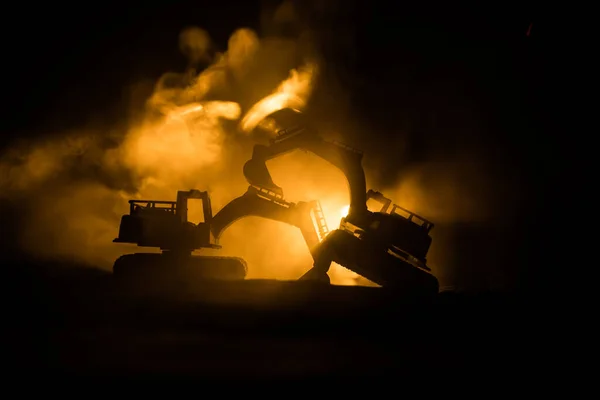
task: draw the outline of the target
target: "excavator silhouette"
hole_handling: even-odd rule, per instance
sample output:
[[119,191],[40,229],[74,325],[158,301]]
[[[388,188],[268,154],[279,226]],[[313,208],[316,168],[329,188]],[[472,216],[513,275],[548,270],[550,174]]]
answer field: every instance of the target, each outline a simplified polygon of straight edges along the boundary
[[[434,226],[431,222],[395,204],[390,208],[392,201],[373,189],[367,192],[365,175],[362,165],[363,153],[340,142],[325,141],[309,123],[305,115],[294,109],[286,108],[268,115],[254,130],[267,130],[276,135],[267,145],[259,144],[254,146],[252,157],[244,166],[244,174],[249,184],[264,188],[282,197],[284,191],[273,182],[265,161],[298,149],[311,152],[336,166],[345,176],[348,182],[350,194],[350,204],[347,216],[341,219],[339,228],[332,231],[312,251],[315,265],[300,279],[313,279],[329,282],[328,271],[333,261],[383,287],[391,287],[405,293],[427,294],[439,292],[439,282],[427,266],[426,259],[432,240],[429,233]],[[369,198],[382,203],[382,208],[377,212],[368,211],[367,204]]]
[[[148,282],[155,279],[160,282],[173,281],[193,281],[211,279],[237,280],[246,278],[247,264],[242,258],[234,257],[205,256],[193,255],[193,251],[205,248],[220,249],[219,239],[223,232],[234,222],[246,216],[256,216],[286,223],[299,228],[310,251],[315,251],[319,243],[329,232],[319,201],[291,203],[286,201],[278,194],[261,187],[251,185],[243,195],[234,199],[213,216],[209,192],[196,190],[178,191],[176,201],[141,200],[130,200],[129,214],[122,216],[118,236],[113,242],[135,244],[141,247],[153,247],[161,249],[161,253],[139,253],[123,255],[114,262],[113,271],[115,278]],[[202,200],[203,221],[197,224],[188,221],[188,203],[190,199]]]

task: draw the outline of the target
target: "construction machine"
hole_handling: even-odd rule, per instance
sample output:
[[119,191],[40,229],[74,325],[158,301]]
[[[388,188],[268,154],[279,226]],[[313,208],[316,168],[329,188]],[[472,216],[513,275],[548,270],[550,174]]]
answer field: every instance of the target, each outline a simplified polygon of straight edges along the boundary
[[309,250],[313,254],[321,241],[328,235],[329,231],[322,208],[318,200],[302,201],[295,203],[284,200],[283,196],[262,187],[250,185],[243,195],[231,201],[216,214],[211,223],[211,232],[217,244],[223,232],[235,221],[248,216],[254,216],[282,222],[299,228]]
[[[136,244],[141,247],[159,248],[161,253],[139,253],[123,255],[114,262],[113,274],[118,278],[132,278],[136,280],[181,280],[217,278],[222,279],[245,279],[247,266],[243,259],[235,257],[218,257],[192,255],[193,251],[205,248],[220,248],[211,238],[210,224],[213,216],[210,198],[208,192],[195,190],[178,191],[176,201],[149,200],[130,200],[129,214],[121,217],[118,237],[112,242]],[[202,201],[203,221],[196,224],[188,220],[188,203],[190,199]]]
[[[244,175],[250,184],[262,187],[283,197],[283,189],[274,183],[266,165],[267,161],[286,153],[299,149],[311,152],[336,166],[345,176],[348,182],[350,194],[350,204],[347,216],[341,219],[339,228],[329,233],[313,252],[314,266],[300,278],[330,281],[327,273],[333,261],[383,287],[392,287],[406,293],[437,293],[439,289],[438,281],[427,266],[426,258],[432,240],[429,234],[434,225],[421,217],[396,205],[391,206],[392,201],[380,193],[371,190],[367,192],[365,175],[362,165],[363,153],[341,142],[324,140],[300,111],[287,108],[268,115],[254,130],[268,130],[272,137],[267,144],[258,144],[254,146],[252,157],[244,166]],[[382,202],[382,208],[376,212],[369,211],[366,204],[369,199]]]
[[[244,279],[247,272],[246,261],[237,257],[225,257],[192,255],[193,251],[205,248],[220,249],[219,239],[224,231],[235,221],[248,216],[256,216],[286,223],[299,228],[311,252],[315,250],[320,241],[327,235],[328,229],[322,210],[318,201],[292,203],[284,200],[281,196],[266,189],[256,186],[250,186],[244,194],[230,202],[213,216],[209,194],[205,191],[194,190],[177,192],[177,201],[139,200],[130,200],[129,215],[122,215],[118,237],[112,242],[136,244],[141,247],[153,247],[161,249],[161,253],[139,253],[123,255],[115,263],[113,269],[115,277],[148,281],[152,279],[162,281],[190,281],[212,279]],[[188,221],[188,199],[198,199],[202,201],[203,221],[196,224]]]

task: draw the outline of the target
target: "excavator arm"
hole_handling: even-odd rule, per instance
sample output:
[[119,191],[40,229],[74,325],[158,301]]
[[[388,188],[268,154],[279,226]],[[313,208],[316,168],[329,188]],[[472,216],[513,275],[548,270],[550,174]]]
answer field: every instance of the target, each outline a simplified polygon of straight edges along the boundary
[[[328,271],[333,261],[382,286],[399,288],[407,292],[437,293],[439,286],[437,279],[429,273],[424,261],[432,238],[427,234],[433,225],[417,215],[394,204],[379,192],[367,191],[364,171],[362,167],[362,153],[338,142],[326,141],[309,125],[300,112],[289,108],[277,111],[269,115],[259,124],[257,129],[266,129],[277,135],[266,145],[255,145],[251,159],[244,166],[244,174],[250,185],[264,188],[275,196],[283,197],[283,190],[273,182],[266,165],[266,161],[297,149],[308,151],[336,166],[346,176],[350,193],[350,205],[348,215],[341,220],[340,227],[331,232],[310,251],[314,261],[313,267],[300,278],[329,282]],[[370,212],[367,208],[367,200],[375,200],[382,204],[380,212]]]
[[244,175],[250,184],[260,186],[268,189],[279,195],[283,195],[282,189],[274,183],[266,166],[266,161],[297,149],[309,151],[337,167],[345,176],[348,182],[350,194],[350,206],[347,218],[350,221],[357,220],[367,212],[366,183],[364,171],[362,165],[363,153],[339,142],[332,142],[322,139],[304,120],[302,114],[294,110],[287,108],[270,114],[267,118],[271,120],[271,125],[277,132],[278,136],[271,140],[269,145],[254,145],[252,157],[244,166]]
[[328,232],[324,217],[318,201],[292,203],[284,200],[281,196],[274,192],[260,187],[250,186],[245,194],[231,201],[214,216],[211,221],[211,232],[217,244],[221,235],[231,224],[240,219],[249,216],[256,216],[281,222],[295,226],[299,228],[313,258],[318,245]]

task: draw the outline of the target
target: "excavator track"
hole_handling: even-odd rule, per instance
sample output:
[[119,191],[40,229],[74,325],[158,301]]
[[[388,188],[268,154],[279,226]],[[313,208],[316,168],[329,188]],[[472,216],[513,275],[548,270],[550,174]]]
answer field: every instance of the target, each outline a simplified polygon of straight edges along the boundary
[[247,263],[242,258],[234,257],[202,256],[179,256],[156,253],[136,253],[124,255],[117,259],[113,267],[113,274],[118,281],[146,285],[181,284],[192,284],[199,281],[214,280],[244,280],[247,273]]
[[333,251],[334,261],[340,265],[387,289],[400,293],[410,295],[436,295],[439,291],[439,283],[436,277],[429,272],[386,252],[377,252],[364,245],[361,240],[352,235],[340,230],[334,230],[327,236],[326,243]]

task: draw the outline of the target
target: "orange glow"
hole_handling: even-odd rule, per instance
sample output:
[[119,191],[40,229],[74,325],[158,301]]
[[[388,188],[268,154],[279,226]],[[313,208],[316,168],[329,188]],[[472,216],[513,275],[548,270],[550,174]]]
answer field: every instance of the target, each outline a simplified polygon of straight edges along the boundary
[[[88,126],[69,132],[41,132],[44,139],[20,143],[0,153],[0,200],[8,199],[19,207],[20,241],[25,251],[46,257],[67,257],[109,270],[120,255],[138,252],[156,252],[160,250],[112,243],[117,235],[121,216],[128,213],[128,199],[175,200],[177,190],[199,189],[209,191],[214,214],[249,187],[241,170],[252,152],[253,138],[247,137],[266,115],[285,107],[305,110],[323,65],[306,55],[319,47],[310,43],[313,32],[302,32],[305,41],[273,36],[264,39],[251,29],[238,29],[231,33],[226,49],[219,49],[204,29],[192,27],[184,30],[172,47],[178,46],[190,63],[184,71],[167,72],[147,88],[140,81],[145,104],[133,107],[136,119],[111,128]],[[506,170],[501,179],[491,179],[482,166],[487,163],[477,155],[451,152],[420,163],[407,162],[401,171],[394,171],[392,165],[412,150],[403,129],[412,130],[410,121],[398,121],[398,128],[382,147],[371,146],[365,157],[367,188],[379,190],[394,202],[434,222],[433,244],[427,259],[437,275],[452,262],[456,244],[449,227],[456,224],[493,221],[510,221],[519,195],[510,181],[518,182],[522,179]],[[297,279],[312,266],[312,259],[298,228],[273,221],[250,217],[234,223],[221,237],[222,250],[202,249],[199,254],[243,257],[248,262],[250,278]],[[313,154],[297,151],[267,162],[274,180],[283,189],[286,201],[319,200],[330,231],[338,228],[340,221],[349,211],[349,194],[345,178],[336,168]],[[319,91],[331,97],[331,101],[322,101],[324,115],[332,115],[332,121],[314,121],[319,130],[337,120],[339,132],[320,131],[326,139],[356,139],[351,144],[366,150],[371,128],[347,112],[354,100],[340,89],[340,82],[323,80]],[[349,270],[333,264],[329,273],[334,284],[369,284]],[[288,22],[295,18],[289,2],[284,2],[276,16]],[[99,53],[109,68],[119,68],[123,60],[112,60]],[[369,209],[378,212],[382,204],[374,203]],[[500,212],[497,200],[502,199]]]
[[[112,243],[117,235],[121,216],[128,213],[128,199],[174,200],[178,190],[200,189],[209,191],[214,214],[248,187],[241,170],[251,151],[252,141],[240,141],[235,124],[247,134],[265,115],[284,107],[303,109],[310,95],[317,66],[311,62],[291,70],[290,76],[274,89],[264,88],[265,97],[243,114],[235,95],[231,101],[214,100],[213,93],[228,89],[229,71],[239,80],[238,85],[254,83],[251,66],[263,63],[270,66],[281,46],[269,51],[269,42],[262,42],[252,30],[242,29],[232,33],[227,52],[214,56],[211,66],[198,73],[191,69],[183,73],[167,73],[159,79],[147,103],[148,114],[127,129],[127,133],[116,148],[104,149],[97,138],[105,132],[73,132],[43,143],[31,143],[27,148],[14,148],[0,158],[0,196],[27,194],[29,206],[21,239],[25,249],[42,256],[66,257],[109,269],[116,258],[123,254],[138,252],[156,252],[160,250]],[[298,228],[273,221],[252,217],[238,221],[226,230],[220,240],[222,250],[202,249],[199,254],[243,257],[249,264],[249,278],[297,279],[312,266],[313,260]],[[286,200],[295,202],[313,200],[320,201],[330,231],[338,227],[340,211],[349,200],[345,178],[336,168],[316,156],[298,151],[270,161],[269,166],[275,181],[283,187]],[[207,59],[210,37],[200,28],[190,28],[180,35],[180,48],[193,62]],[[354,285],[358,283],[356,274],[334,264],[329,272],[333,283]],[[91,166],[112,182],[108,185],[94,180],[75,181],[71,178],[74,167],[80,173]],[[259,59],[259,49],[269,56],[263,60]],[[82,159],[87,163],[83,167],[73,161]],[[24,160],[19,164],[10,164],[13,158]]]
[[350,206],[348,204],[347,206],[343,206],[340,211],[341,217],[343,218],[347,216],[349,211]]
[[137,170],[146,176],[167,181],[184,177],[200,168],[212,166],[218,163],[222,156],[225,133],[222,126],[221,119],[237,119],[240,114],[239,104],[232,102],[210,101],[202,103],[194,103],[181,107],[173,108],[163,117],[156,121],[148,122],[133,130],[127,137],[120,150],[120,156],[123,162],[132,169]]
[[[178,190],[196,189],[209,191],[214,214],[249,187],[241,170],[250,156],[254,142],[239,136],[249,134],[264,117],[280,108],[289,107],[303,110],[310,99],[319,65],[308,59],[299,67],[293,42],[264,40],[250,29],[239,29],[232,33],[225,52],[216,53],[207,51],[214,47],[207,32],[198,28],[190,28],[181,33],[179,46],[190,61],[190,67],[182,73],[167,72],[159,79],[146,103],[146,113],[132,124],[115,130],[125,134],[111,137],[118,145],[109,149],[103,146],[107,131],[85,130],[45,136],[53,139],[13,148],[0,155],[0,198],[11,197],[24,204],[25,213],[21,240],[26,250],[45,256],[65,256],[109,269],[119,255],[137,252],[159,252],[155,249],[111,243],[117,234],[121,216],[128,212],[127,199],[174,200]],[[436,222],[469,221],[486,216],[481,205],[487,202],[465,187],[465,181],[480,183],[472,186],[483,186],[486,181],[478,180],[478,168],[468,165],[435,165],[430,163],[403,171],[401,179],[387,187],[378,188],[399,204]],[[250,278],[296,279],[311,267],[312,259],[298,229],[278,222],[251,217],[235,222],[221,237],[222,250],[202,249],[199,254],[237,256],[247,259]],[[285,200],[294,202],[319,199],[330,231],[338,228],[340,221],[349,211],[349,193],[344,175],[329,163],[310,153],[296,151],[267,162],[273,179],[284,191]],[[333,263],[330,272],[333,284],[369,284],[352,272]],[[261,80],[268,67],[275,77],[290,75],[282,82]],[[248,107],[248,97],[244,93],[265,97]],[[201,71],[195,71],[198,61],[209,62],[211,66]],[[430,260],[434,261],[441,242],[436,239]],[[341,132],[322,132],[324,137],[337,136]]]
[[302,109],[305,105],[312,90],[312,86],[316,68],[313,64],[308,64],[298,70],[295,69],[290,72],[289,78],[282,82],[273,93],[267,96],[255,104],[246,114],[241,122],[241,130],[249,133],[253,129],[268,115],[276,111],[287,107],[297,109]]

